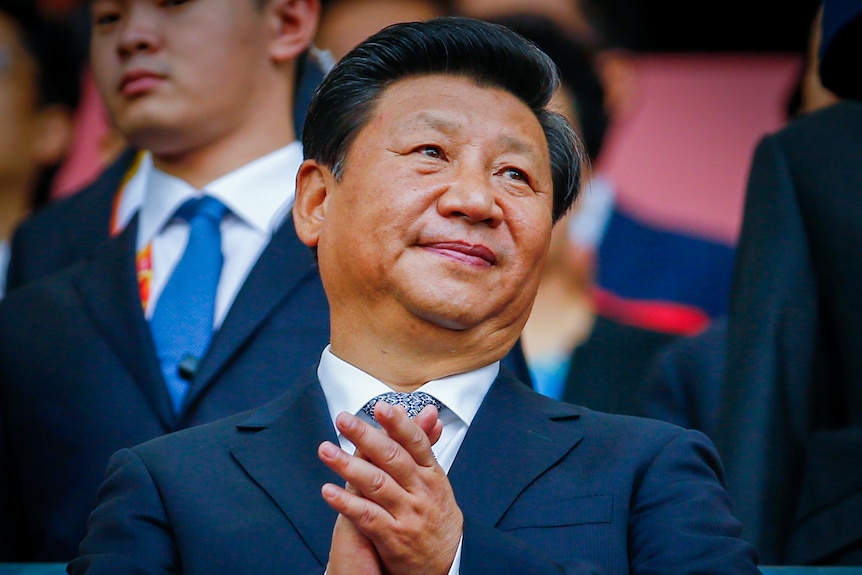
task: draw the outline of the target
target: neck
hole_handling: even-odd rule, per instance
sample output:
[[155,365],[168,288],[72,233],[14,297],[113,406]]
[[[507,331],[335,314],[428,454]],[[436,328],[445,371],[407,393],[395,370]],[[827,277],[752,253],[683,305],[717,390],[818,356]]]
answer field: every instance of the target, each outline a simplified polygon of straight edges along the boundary
[[364,322],[362,333],[357,331],[355,323],[340,325],[337,319],[337,313],[332,312],[331,349],[335,355],[380,380],[396,391],[413,391],[430,381],[479,369],[503,358],[514,345],[521,330],[513,326],[501,326],[495,330],[484,326],[470,330],[459,331],[451,330],[417,320],[409,329],[381,331],[375,327],[386,323],[377,319]]
[[266,85],[265,94],[258,95],[254,106],[250,106],[251,112],[231,128],[217,127],[218,134],[202,132],[195,140],[184,139],[184,134],[165,134],[152,142],[152,146],[143,145],[138,147],[151,149],[155,167],[166,173],[179,178],[199,189],[216,179],[295,141],[296,135],[292,114],[293,104],[293,84],[275,82]]
[[153,153],[153,162],[156,167],[166,173],[181,179],[199,190],[214,180],[266,155],[292,143],[295,139],[292,127],[280,133],[250,141],[237,143],[226,141],[215,142],[174,153]]

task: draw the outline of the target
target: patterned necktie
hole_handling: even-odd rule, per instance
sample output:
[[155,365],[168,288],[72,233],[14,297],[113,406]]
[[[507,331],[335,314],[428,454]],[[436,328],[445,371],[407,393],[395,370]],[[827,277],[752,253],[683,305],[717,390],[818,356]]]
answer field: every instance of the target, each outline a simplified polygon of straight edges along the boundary
[[185,394],[198,362],[203,356],[212,339],[216,292],[223,262],[221,247],[220,224],[227,208],[215,198],[205,196],[189,200],[178,209],[175,215],[189,222],[189,239],[184,253],[176,266],[156,304],[150,326],[163,373],[175,412],[179,413]]
[[373,421],[377,421],[373,415],[374,407],[378,401],[383,401],[395,406],[400,406],[404,408],[408,416],[412,419],[427,405],[434,405],[440,412],[444,407],[441,402],[425,392],[418,391],[413,393],[405,392],[388,392],[377,396],[372,399],[362,407],[362,411],[370,417]]

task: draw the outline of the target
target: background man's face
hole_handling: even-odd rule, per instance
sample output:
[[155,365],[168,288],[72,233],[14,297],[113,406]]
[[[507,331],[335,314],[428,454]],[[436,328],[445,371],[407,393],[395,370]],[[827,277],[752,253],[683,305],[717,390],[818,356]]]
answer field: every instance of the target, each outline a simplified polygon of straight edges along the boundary
[[94,0],[91,9],[93,28],[91,44],[91,59],[95,78],[112,117],[118,128],[134,145],[169,154],[173,149],[198,145],[240,128],[252,105],[254,89],[262,89],[260,79],[269,67],[268,51],[270,39],[265,10],[258,7],[256,0],[192,0],[169,3],[152,0]]
[[505,90],[481,88],[467,78],[440,75],[405,79],[388,88],[348,152],[342,180],[330,189],[319,247],[321,270],[334,313],[358,314],[363,321],[389,326],[416,325],[416,320],[455,330],[520,330],[530,309],[548,247],[552,224],[552,181],[547,143],[538,120],[527,106]]

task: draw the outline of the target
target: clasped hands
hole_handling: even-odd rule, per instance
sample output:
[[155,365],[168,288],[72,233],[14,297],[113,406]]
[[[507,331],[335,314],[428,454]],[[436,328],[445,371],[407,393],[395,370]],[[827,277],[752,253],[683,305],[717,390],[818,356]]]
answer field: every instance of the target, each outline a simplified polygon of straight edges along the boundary
[[317,450],[320,460],[347,482],[343,488],[328,482],[321,489],[324,500],[339,513],[333,532],[327,575],[447,575],[455,557],[463,529],[463,517],[445,472],[436,461],[431,448],[443,432],[436,407],[427,406],[412,420],[400,409],[380,401],[375,407],[375,416],[382,429],[377,428],[349,413],[340,413],[335,420],[338,430],[357,447],[352,456],[331,442],[323,442]]

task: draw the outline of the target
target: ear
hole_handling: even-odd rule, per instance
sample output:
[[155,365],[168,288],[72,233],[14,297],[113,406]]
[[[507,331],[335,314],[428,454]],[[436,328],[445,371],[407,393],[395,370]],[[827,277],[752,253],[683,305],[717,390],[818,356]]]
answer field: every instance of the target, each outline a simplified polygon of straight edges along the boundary
[[303,52],[309,48],[316,33],[320,16],[320,0],[270,0],[265,9],[272,24],[273,38],[270,50],[270,56],[274,61],[283,63],[296,60]]
[[317,246],[320,240],[321,231],[325,221],[329,187],[334,185],[335,181],[329,169],[312,160],[306,160],[301,165],[296,176],[296,195],[292,211],[296,232],[301,241],[309,247]]
[[35,161],[44,166],[48,166],[56,164],[64,158],[71,145],[73,134],[73,119],[71,110],[67,106],[57,105],[52,105],[40,110],[36,126],[33,153]]

